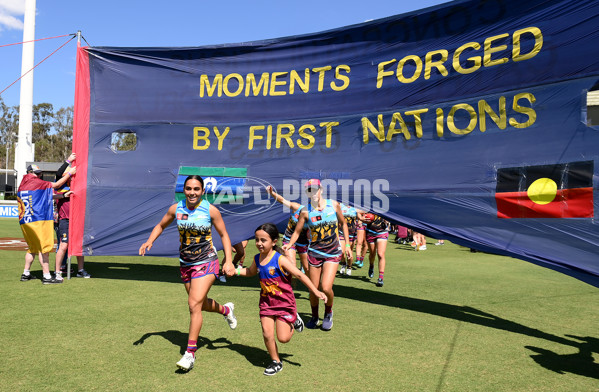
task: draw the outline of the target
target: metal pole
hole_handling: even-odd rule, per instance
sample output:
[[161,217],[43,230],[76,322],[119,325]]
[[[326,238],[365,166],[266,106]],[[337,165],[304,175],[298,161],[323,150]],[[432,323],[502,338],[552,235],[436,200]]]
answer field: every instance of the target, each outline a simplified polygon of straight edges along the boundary
[[35,18],[36,0],[26,0],[25,5],[25,9],[23,39],[24,42],[22,50],[22,60],[21,75],[27,74],[21,78],[18,142],[15,149],[15,160],[14,169],[17,170],[17,183],[17,188],[26,172],[26,161],[34,161],[34,152],[32,144],[32,117],[33,95],[33,71],[29,72],[34,66],[34,42],[26,42],[35,40]]

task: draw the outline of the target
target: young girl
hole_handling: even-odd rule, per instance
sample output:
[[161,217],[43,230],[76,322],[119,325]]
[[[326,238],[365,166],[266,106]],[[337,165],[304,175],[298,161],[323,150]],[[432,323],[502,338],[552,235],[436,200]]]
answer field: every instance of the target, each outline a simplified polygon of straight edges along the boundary
[[295,299],[291,284],[291,276],[295,276],[317,297],[326,302],[327,297],[314,286],[308,277],[299,270],[292,261],[283,256],[283,251],[276,245],[279,235],[277,228],[273,223],[267,223],[258,227],[255,232],[256,247],[260,253],[254,257],[254,262],[249,268],[237,267],[237,275],[246,276],[253,276],[259,273],[261,289],[259,305],[260,311],[259,313],[263,332],[264,343],[273,362],[264,370],[264,375],[271,376],[281,371],[282,367],[275,338],[275,328],[277,338],[280,343],[289,343],[295,329],[300,333],[304,327],[304,323],[297,312]]

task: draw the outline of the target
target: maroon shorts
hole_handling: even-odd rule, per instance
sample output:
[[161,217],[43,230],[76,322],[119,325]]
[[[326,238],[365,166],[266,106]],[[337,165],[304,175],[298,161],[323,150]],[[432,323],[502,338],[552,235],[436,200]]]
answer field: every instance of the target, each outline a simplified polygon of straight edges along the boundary
[[[308,252],[308,245],[300,245],[296,243],[289,249],[291,249],[295,250],[297,254],[304,254]],[[288,244],[290,242],[287,240],[283,240],[282,245]]]
[[386,232],[375,234],[368,232],[366,234],[366,239],[367,243],[374,243],[379,240],[388,240],[389,233],[387,232]]
[[180,266],[181,279],[183,283],[187,283],[194,279],[203,277],[210,274],[214,274],[217,278],[219,275],[219,261],[217,258],[216,260],[197,265],[187,266]]
[[308,261],[310,266],[315,267],[321,267],[326,263],[328,262],[333,263],[338,263],[342,260],[342,255],[336,257],[328,258],[316,258],[309,254],[308,255]]

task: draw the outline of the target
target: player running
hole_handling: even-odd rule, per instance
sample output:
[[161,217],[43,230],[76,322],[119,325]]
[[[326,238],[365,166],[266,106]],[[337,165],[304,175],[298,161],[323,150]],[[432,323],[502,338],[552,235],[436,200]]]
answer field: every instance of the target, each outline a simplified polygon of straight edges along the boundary
[[[349,261],[352,256],[349,241],[341,249],[337,227],[342,226],[344,233],[349,233],[346,221],[343,216],[338,202],[323,198],[320,180],[316,179],[306,181],[305,188],[307,193],[311,200],[306,211],[301,212],[295,231],[287,244],[283,246],[284,251],[291,248],[299,237],[303,225],[307,222],[310,232],[310,243],[308,249],[309,270],[308,274],[313,284],[324,292],[328,299],[325,305],[325,313],[321,328],[326,331],[330,330],[333,325],[333,312],[332,308],[334,299],[333,284],[339,262],[344,252]],[[310,293],[310,300],[312,311],[312,317],[306,324],[306,328],[316,328],[319,324],[319,308],[318,298]]]
[[276,339],[281,343],[288,343],[293,335],[294,331],[302,332],[304,324],[297,311],[295,298],[291,284],[291,277],[294,276],[304,284],[316,298],[326,302],[327,298],[325,294],[319,291],[306,275],[301,272],[295,265],[295,260],[291,261],[283,255],[283,251],[276,244],[279,237],[279,233],[275,225],[271,223],[267,223],[258,227],[255,232],[256,246],[259,252],[255,257],[252,265],[248,268],[237,267],[237,275],[246,276],[253,276],[259,273],[261,289],[259,305],[260,311],[260,317],[265,345],[273,362],[265,368],[264,375],[270,376],[274,375],[282,370],[283,365],[280,359]]
[[184,191],[185,199],[171,206],[158,224],[153,229],[148,239],[139,249],[139,253],[142,257],[151,249],[154,242],[175,219],[178,227],[180,240],[180,267],[181,277],[188,295],[188,300],[190,315],[190,321],[187,350],[177,365],[181,370],[190,371],[194,365],[197,342],[203,321],[202,311],[214,312],[222,314],[232,330],[236,328],[237,322],[233,312],[235,305],[231,302],[221,305],[207,296],[219,273],[219,263],[217,252],[212,243],[212,225],[220,235],[223,246],[225,258],[222,270],[230,277],[236,272],[231,260],[231,243],[222,217],[218,209],[202,198],[204,191],[204,182],[200,176],[193,175],[186,178],[184,185]]

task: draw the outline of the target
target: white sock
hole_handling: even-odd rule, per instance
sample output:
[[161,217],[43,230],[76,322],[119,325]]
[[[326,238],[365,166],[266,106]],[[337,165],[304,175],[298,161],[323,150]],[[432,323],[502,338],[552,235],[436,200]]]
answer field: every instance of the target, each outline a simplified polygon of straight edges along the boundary
[[44,273],[43,275],[44,279],[51,279],[51,275],[50,273],[46,274]]
[[26,269],[25,268],[23,274],[27,276],[31,275],[30,274],[30,270]]

